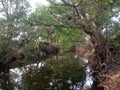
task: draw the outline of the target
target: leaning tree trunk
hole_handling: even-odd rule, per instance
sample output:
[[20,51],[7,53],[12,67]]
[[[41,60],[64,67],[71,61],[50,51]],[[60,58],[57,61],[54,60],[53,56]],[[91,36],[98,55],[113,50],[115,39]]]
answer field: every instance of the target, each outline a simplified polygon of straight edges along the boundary
[[93,72],[92,71],[93,81],[92,90],[109,90],[111,89],[106,89],[106,85],[103,84],[104,81],[107,76],[104,74],[112,68],[112,65],[117,64],[115,63],[118,58],[120,57],[119,52],[120,54],[120,47],[116,47],[113,43],[115,41],[109,40],[109,41],[104,37],[101,36],[98,32],[94,32],[90,33],[86,32],[90,35],[91,39],[91,42],[93,46],[94,50],[93,54],[90,59],[92,59],[88,61],[90,61],[91,68]]

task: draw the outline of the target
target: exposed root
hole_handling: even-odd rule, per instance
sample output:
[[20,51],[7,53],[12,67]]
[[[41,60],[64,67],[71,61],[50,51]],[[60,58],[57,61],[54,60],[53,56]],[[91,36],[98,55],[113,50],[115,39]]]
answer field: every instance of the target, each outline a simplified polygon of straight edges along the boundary
[[106,43],[108,42],[104,42],[99,45],[95,47],[95,51],[93,56],[90,57],[92,57],[91,59],[93,60],[90,60],[91,67],[93,70],[93,80],[94,78],[93,84],[94,82],[95,80],[95,84],[97,81],[96,88],[96,89],[94,88],[93,90],[120,90],[120,66],[118,62],[119,60],[120,62],[120,47],[117,47],[112,44],[112,42]]

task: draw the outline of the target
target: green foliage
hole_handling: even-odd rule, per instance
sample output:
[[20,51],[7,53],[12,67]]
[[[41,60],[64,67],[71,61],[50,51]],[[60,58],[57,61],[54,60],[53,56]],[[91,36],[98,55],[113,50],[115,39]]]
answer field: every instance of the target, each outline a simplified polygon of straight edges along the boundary
[[[82,31],[81,31],[78,29],[71,28],[59,27],[60,23],[62,23],[66,25],[66,23],[69,23],[65,21],[67,21],[66,15],[64,16],[63,14],[68,12],[68,14],[71,13],[72,8],[71,10],[69,7],[65,6],[64,5],[61,9],[61,5],[58,4],[58,6],[54,5],[50,5],[46,7],[44,6],[38,6],[35,11],[35,12],[32,13],[29,18],[30,23],[34,26],[36,34],[39,36],[41,36],[43,39],[51,42],[51,38],[52,40],[52,42],[60,46],[60,47],[65,46],[70,47],[79,42],[80,41],[85,41],[85,38],[83,37],[86,37],[85,33]],[[50,26],[54,26],[52,35],[49,35],[47,32],[46,28]],[[56,26],[54,25],[58,25],[58,27]],[[40,25],[42,26],[39,26]]]
[[[24,33],[24,31],[27,27],[25,21],[26,23],[26,19],[28,14],[29,9],[29,5],[28,1],[24,0],[1,0],[0,3],[1,5],[0,12],[1,10],[0,15],[1,13],[0,22],[1,22],[0,29],[0,40],[2,44],[1,45],[0,51],[1,50],[3,45],[4,49],[7,48],[13,47],[12,46],[14,44],[15,44],[14,42],[16,42],[16,40],[14,41],[14,39],[19,37],[20,35],[20,33]],[[15,45],[16,47],[18,43],[16,43],[17,44]],[[19,45],[18,46],[19,48]]]
[[112,43],[114,44],[113,45],[117,46],[115,47],[120,47],[120,41],[116,41]]
[[47,90],[49,87],[49,90],[53,90],[54,89],[54,85],[53,88],[48,86],[48,83],[51,82],[61,83],[61,89],[64,90],[69,88],[69,83],[68,85],[67,80],[71,79],[72,80],[72,84],[75,84],[77,82],[84,82],[86,77],[85,67],[82,67],[82,63],[81,65],[79,61],[76,61],[71,58],[67,56],[67,57],[62,60],[58,61],[59,62],[53,61],[52,60],[53,64],[51,64],[51,61],[47,60],[49,61],[45,62],[44,66],[39,68],[37,67],[33,67],[29,68],[29,70],[25,73],[23,74],[22,79],[22,83],[24,86],[24,90],[28,90],[26,89],[33,90],[40,90],[38,89],[43,90]]
[[25,90],[29,90],[27,89],[32,90],[47,90],[49,81],[51,80],[52,70],[50,67],[45,67],[47,66],[39,68],[36,67],[28,69],[30,70],[28,71],[24,74],[23,75],[22,82],[24,86],[23,89]]
[[[28,25],[26,25],[26,21],[28,14],[29,9],[30,5],[29,7],[29,2],[25,0],[0,0],[0,6],[1,4],[0,11],[0,24],[1,22],[0,27],[0,53],[5,52],[9,52],[9,50],[12,50],[10,49],[15,48],[19,49],[23,47],[24,46],[20,44],[23,43],[21,44],[25,43],[20,41],[22,40],[17,40],[20,38],[21,34],[21,33],[25,33],[25,29],[28,29]],[[0,63],[2,61],[6,61],[2,59],[1,58]],[[4,57],[6,56],[0,56],[2,57],[0,58]]]
[[55,65],[54,67],[54,71],[56,75],[55,77],[56,79],[60,79],[63,80],[64,83],[69,79],[71,78],[73,83],[80,81],[83,82],[84,81],[86,77],[85,73],[85,69],[86,68],[82,67],[82,63],[81,65],[80,62],[76,60],[77,61],[70,59],[66,60],[68,59],[64,60],[61,60],[58,65]]
[[[44,40],[48,41],[57,45],[61,48],[63,47],[68,48],[75,46],[77,44],[81,44],[81,42],[87,42],[86,39],[86,35],[87,33],[90,37],[95,36],[95,35],[97,31],[98,36],[101,35],[100,39],[104,40],[103,38],[110,40],[116,40],[113,44],[118,47],[120,46],[119,35],[120,31],[119,33],[120,26],[119,22],[115,22],[112,18],[113,17],[117,17],[119,16],[120,6],[120,0],[66,0],[61,0],[60,2],[56,0],[49,0],[51,3],[47,6],[40,6],[38,5],[34,12],[30,14],[28,11],[30,10],[28,1],[24,0],[1,0],[0,3],[2,5],[0,8],[0,14],[4,16],[0,18],[0,52],[10,50],[12,47],[20,49],[24,49],[24,53],[28,56],[30,55],[33,57],[25,57],[26,60],[25,63],[30,63],[31,61],[30,60],[36,61],[35,60],[39,59],[35,57],[35,50],[39,45],[34,41],[40,37]],[[67,85],[66,80],[71,79],[74,83],[79,80],[83,82],[84,81],[86,77],[85,70],[79,62],[80,61],[75,61],[68,57],[63,60],[58,61],[61,63],[55,63],[54,65],[47,62],[44,63],[48,63],[43,67],[39,68],[31,68],[24,74],[23,75],[23,84],[25,90],[41,90],[39,89],[44,90],[49,86],[47,86],[50,81],[54,79],[57,80],[62,80],[63,85],[62,87],[63,89],[67,87]],[[53,31],[50,35],[48,31],[47,32],[47,28],[52,26]],[[49,51],[49,47],[45,46],[42,44],[40,45],[44,50],[46,47]],[[4,58],[0,58],[0,62],[4,60]],[[96,40],[96,42],[100,42],[98,41]],[[65,49],[62,50],[65,51]],[[19,39],[17,40],[14,39]]]
[[0,88],[4,90],[13,90],[14,88],[14,84],[12,82],[11,84],[10,75],[8,74],[1,74],[0,77]]

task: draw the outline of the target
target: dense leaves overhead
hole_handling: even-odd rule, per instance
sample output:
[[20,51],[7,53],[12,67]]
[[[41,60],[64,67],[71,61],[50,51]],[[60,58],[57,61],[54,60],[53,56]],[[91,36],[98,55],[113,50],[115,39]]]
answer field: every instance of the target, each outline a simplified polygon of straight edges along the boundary
[[[46,0],[51,3],[47,6],[38,5],[35,10],[31,13],[29,2],[26,0],[0,0],[0,29],[0,72],[5,72],[9,72],[10,67],[15,67],[21,65],[18,63],[10,63],[12,59],[15,59],[23,65],[24,64],[39,62],[42,56],[46,57],[47,54],[51,55],[55,54],[57,56],[50,59],[50,63],[55,57],[58,62],[60,58],[68,60],[66,61],[62,60],[58,63],[54,65],[52,64],[48,67],[42,67],[42,75],[39,71],[39,68],[32,70],[34,71],[29,71],[23,75],[26,81],[23,80],[24,84],[25,84],[27,89],[32,88],[33,83],[36,89],[46,87],[46,82],[48,83],[52,76],[56,79],[62,79],[67,80],[67,76],[71,76],[76,82],[78,78],[83,77],[81,80],[84,81],[85,77],[85,68],[83,71],[81,70],[83,76],[79,76],[79,71],[82,65],[79,65],[78,61],[69,60],[63,57],[67,54],[67,49],[71,49],[74,47],[82,45],[87,46],[88,44],[92,46],[94,50],[92,51],[94,55],[92,57],[92,62],[90,62],[92,69],[99,72],[103,69],[102,66],[103,64],[107,66],[115,59],[120,57],[118,53],[120,45],[120,25],[119,21],[120,7],[120,0]],[[22,51],[22,55],[25,55],[24,59],[22,58],[23,61],[18,61],[22,57],[17,57],[17,53],[19,50]],[[37,85],[40,85],[42,80],[44,80],[46,81],[43,86],[37,87]],[[30,79],[34,81],[38,80],[38,78],[41,79],[38,83],[34,82],[34,83],[29,81]],[[80,54],[73,49],[73,54]],[[99,83],[100,81],[96,77],[95,78]],[[59,49],[56,47],[53,45],[58,45]],[[60,48],[60,55],[57,54],[59,51]],[[55,77],[52,73],[56,73]],[[6,68],[6,66],[11,66],[9,67]],[[3,66],[5,69],[3,71]],[[28,81],[30,83],[25,83]],[[46,64],[46,60],[44,63]],[[63,84],[65,81],[63,80]],[[8,82],[6,81],[4,84]],[[33,78],[31,77],[36,76]],[[50,73],[50,78],[49,76]]]

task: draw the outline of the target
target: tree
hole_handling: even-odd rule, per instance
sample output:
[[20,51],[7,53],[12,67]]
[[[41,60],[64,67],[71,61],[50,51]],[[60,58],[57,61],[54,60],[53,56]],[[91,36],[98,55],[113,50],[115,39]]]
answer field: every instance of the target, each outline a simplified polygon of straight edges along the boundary
[[[90,38],[91,43],[93,48],[94,48],[94,51],[91,62],[90,61],[93,71],[98,72],[97,74],[93,73],[96,76],[93,76],[95,79],[94,83],[97,83],[96,87],[97,86],[98,86],[99,82],[101,82],[97,79],[96,75],[101,75],[100,74],[103,69],[104,68],[112,62],[112,60],[117,60],[118,56],[118,54],[116,58],[113,51],[118,50],[113,48],[119,48],[114,45],[114,44],[117,40],[113,37],[120,37],[116,34],[119,34],[119,27],[116,26],[115,22],[115,21],[111,18],[116,17],[119,15],[120,7],[119,8],[120,1],[118,0],[90,0],[59,0],[61,1],[53,0],[48,0],[50,3],[49,7],[48,5],[48,10],[50,14],[47,15],[49,15],[48,17],[52,17],[51,21],[49,23],[49,19],[46,23],[46,21],[43,21],[41,19],[37,18],[37,25],[41,25],[50,26],[67,28],[74,29],[78,29],[86,33]],[[102,85],[101,87],[97,87],[98,88],[100,89],[103,88]],[[47,19],[47,16],[45,16],[44,19],[45,20]],[[117,32],[113,32],[116,30],[117,30]],[[119,24],[117,21],[116,23]],[[116,33],[113,35],[111,34]],[[118,44],[119,46],[119,43]]]
[[[36,10],[31,14],[30,15],[29,20],[29,24],[30,24],[35,28],[35,32],[37,32],[37,35],[42,37],[43,39],[51,42],[57,45],[61,48],[64,48],[64,52],[66,48],[71,48],[75,45],[77,44],[81,44],[81,40],[83,44],[84,43],[85,43],[86,41],[85,36],[86,38],[86,34],[82,31],[78,30],[80,29],[74,28],[66,28],[66,26],[62,25],[60,25],[68,22],[63,22],[59,20],[65,20],[62,15],[58,14],[59,15],[55,14],[54,16],[51,10],[51,7],[49,7],[53,5],[47,6],[43,6],[39,5],[41,6],[37,6]],[[54,10],[55,12],[62,13],[59,9],[59,8]],[[62,8],[67,10],[69,11],[71,11],[71,9],[69,10],[69,8]]]
[[[0,75],[1,73],[0,82],[1,80],[0,84],[1,84],[0,88],[7,90],[13,90],[14,86],[11,83],[11,81],[9,77],[9,65],[4,64],[7,62],[8,62],[9,56],[11,55],[7,56],[7,55],[10,51],[12,48],[17,48],[19,46],[17,42],[18,41],[13,40],[13,39],[18,37],[20,33],[24,31],[25,27],[24,28],[25,24],[24,22],[27,17],[28,12],[27,14],[28,8],[29,6],[28,1],[24,0],[0,0],[0,24],[1,22],[0,27],[0,57],[1,55],[0,60]],[[13,52],[11,51],[11,53],[15,53],[17,52]]]
[[[84,83],[85,81],[86,76],[85,67],[82,66],[81,62],[78,61],[73,59],[73,57],[66,57],[61,60],[59,60],[60,63],[59,64],[55,61],[54,60],[54,64],[50,64],[52,63],[49,61],[45,62],[44,66],[37,67],[37,66],[30,67],[26,70],[27,71],[23,73],[22,77],[22,81],[23,87],[22,89],[26,90],[30,89],[31,90],[35,89],[36,90],[40,90],[38,89],[44,90],[46,89],[53,90],[57,89],[62,90],[67,90],[65,89],[69,90],[69,88],[71,85],[75,85],[77,82]],[[72,83],[67,82],[69,79],[71,82]],[[50,85],[48,84],[53,83]],[[82,84],[81,87],[82,89]]]
[[[5,50],[5,48],[7,49],[13,45],[15,46],[16,45],[17,46],[18,44],[16,43],[15,45],[13,40],[14,39],[18,38],[16,39],[18,39],[21,33],[24,33],[27,28],[25,23],[28,15],[29,13],[28,14],[29,9],[28,8],[30,7],[28,1],[24,0],[1,0],[0,3],[1,6],[0,9],[1,12],[0,13],[1,14],[0,21],[1,22],[0,29],[1,27],[0,34],[0,38],[2,45],[1,44],[1,50],[4,48]],[[3,48],[2,47],[3,46],[4,46]]]

